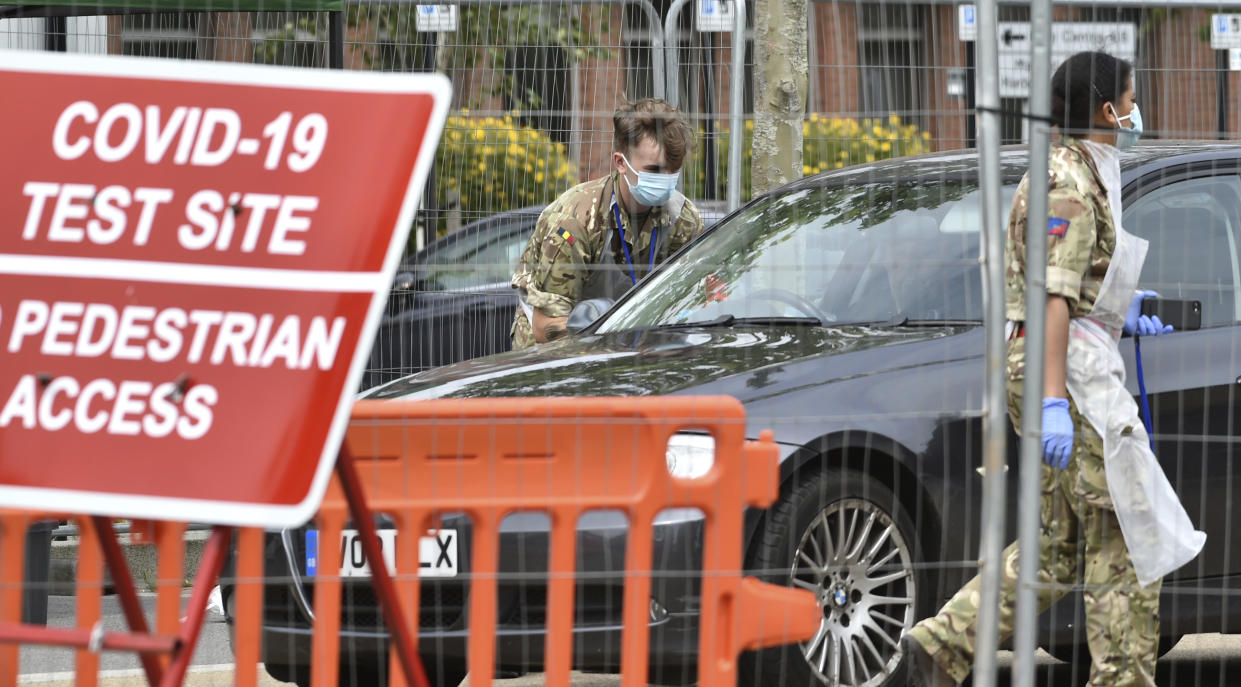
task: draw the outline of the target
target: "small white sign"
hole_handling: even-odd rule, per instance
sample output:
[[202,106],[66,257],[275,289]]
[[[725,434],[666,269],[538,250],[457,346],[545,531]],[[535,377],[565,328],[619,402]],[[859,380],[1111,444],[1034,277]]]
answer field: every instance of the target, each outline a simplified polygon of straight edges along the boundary
[[1230,71],[1241,71],[1241,48],[1233,48],[1229,50],[1229,67]]
[[[1051,67],[1053,71],[1071,55],[1084,51],[1101,51],[1130,62],[1136,59],[1136,25],[1131,23],[1053,22],[1051,30]],[[1028,98],[1031,72],[1031,30],[1029,22],[1000,22],[997,26],[999,42],[998,49],[1000,98]]]
[[416,31],[421,32],[455,32],[458,28],[458,7],[454,5],[417,5],[416,18]]
[[971,42],[976,40],[977,32],[976,5],[972,4],[962,4],[958,6],[958,37],[961,42]]
[[1219,50],[1241,48],[1241,14],[1213,14],[1211,22],[1211,35],[1210,40],[1212,49]]
[[729,32],[733,30],[735,21],[734,10],[734,3],[730,0],[695,0],[697,11],[697,27],[699,32]]

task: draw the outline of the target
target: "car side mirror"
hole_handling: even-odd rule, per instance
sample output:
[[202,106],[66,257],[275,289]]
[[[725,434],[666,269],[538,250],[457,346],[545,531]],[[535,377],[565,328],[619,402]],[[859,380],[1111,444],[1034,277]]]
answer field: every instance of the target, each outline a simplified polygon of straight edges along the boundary
[[566,322],[566,329],[573,333],[580,331],[592,323],[611,308],[615,301],[611,299],[601,297],[584,300],[576,304],[571,311]]

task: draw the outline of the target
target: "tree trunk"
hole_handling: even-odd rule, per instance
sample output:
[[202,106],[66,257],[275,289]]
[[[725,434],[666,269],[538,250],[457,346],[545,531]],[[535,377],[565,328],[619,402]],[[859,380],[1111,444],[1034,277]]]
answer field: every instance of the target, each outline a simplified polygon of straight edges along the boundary
[[807,0],[758,0],[755,9],[754,47],[755,51],[754,83],[755,117],[752,151],[752,197],[803,176],[803,122],[806,106],[808,73],[807,26]]

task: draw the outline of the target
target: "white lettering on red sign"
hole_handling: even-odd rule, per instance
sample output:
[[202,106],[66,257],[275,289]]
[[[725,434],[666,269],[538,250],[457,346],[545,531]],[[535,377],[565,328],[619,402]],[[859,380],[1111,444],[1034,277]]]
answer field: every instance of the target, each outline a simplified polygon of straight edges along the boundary
[[0,235],[0,401],[0,502],[19,507],[56,508],[100,515],[262,526],[293,526],[309,519],[329,480],[395,269],[402,255],[448,109],[452,86],[443,76],[360,73],[0,51],[0,92],[21,94],[20,107],[0,108],[0,147],[22,164],[0,166],[0,212],[12,226]]

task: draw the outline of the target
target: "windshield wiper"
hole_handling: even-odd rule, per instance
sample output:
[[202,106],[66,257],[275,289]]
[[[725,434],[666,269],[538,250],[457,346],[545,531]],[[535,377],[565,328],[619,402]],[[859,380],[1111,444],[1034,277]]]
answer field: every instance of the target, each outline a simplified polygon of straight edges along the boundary
[[739,318],[735,319],[733,323],[738,325],[763,326],[810,326],[819,327],[823,326],[822,320],[816,317],[770,316],[765,317],[753,317]]
[[674,323],[659,325],[653,328],[662,329],[706,328],[734,326],[811,326],[820,327],[824,324],[819,318],[811,317],[770,316],[758,317],[743,317],[739,318],[733,315],[726,314],[710,320]]
[[664,329],[674,329],[729,326],[737,319],[731,314],[725,314],[710,320],[682,322],[657,325],[651,328]]

